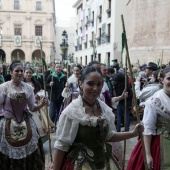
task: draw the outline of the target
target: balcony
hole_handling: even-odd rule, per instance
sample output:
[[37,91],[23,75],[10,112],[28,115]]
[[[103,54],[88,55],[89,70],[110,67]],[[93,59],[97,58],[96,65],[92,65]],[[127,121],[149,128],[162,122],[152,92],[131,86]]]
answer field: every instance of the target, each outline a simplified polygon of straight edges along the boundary
[[90,42],[90,47],[93,47],[93,40],[88,41]]
[[87,49],[87,42],[84,42],[84,49]]
[[88,25],[86,25],[86,30],[88,30]]
[[94,25],[94,19],[91,20],[92,26],[93,28]]
[[105,37],[106,35],[106,43],[110,43],[110,34],[106,34]]
[[77,31],[75,31],[78,36],[78,29],[75,30]]
[[77,46],[75,46],[75,51],[78,51]]
[[82,32],[82,25],[80,28],[81,34]]
[[101,45],[101,37],[98,37],[97,40],[97,45]]
[[111,16],[111,8],[110,8],[106,10],[108,18],[112,17]]
[[82,44],[79,44],[78,49],[78,50],[82,50]]
[[103,22],[102,21],[102,15],[100,13],[100,16],[99,14],[97,18],[99,19],[99,23]]

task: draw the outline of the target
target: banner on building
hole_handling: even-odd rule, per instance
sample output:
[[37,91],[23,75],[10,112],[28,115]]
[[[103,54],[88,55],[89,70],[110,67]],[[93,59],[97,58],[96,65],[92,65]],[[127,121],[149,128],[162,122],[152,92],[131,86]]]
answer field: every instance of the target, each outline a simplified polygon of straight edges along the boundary
[[15,35],[14,38],[14,44],[16,47],[20,47],[22,45],[21,36],[22,35]]
[[36,47],[40,47],[40,41],[42,41],[42,36],[35,36],[35,45]]
[[0,46],[2,46],[2,35],[0,35]]
[[106,33],[106,23],[102,24],[101,37],[101,42],[102,44],[106,42],[106,35],[105,37]]

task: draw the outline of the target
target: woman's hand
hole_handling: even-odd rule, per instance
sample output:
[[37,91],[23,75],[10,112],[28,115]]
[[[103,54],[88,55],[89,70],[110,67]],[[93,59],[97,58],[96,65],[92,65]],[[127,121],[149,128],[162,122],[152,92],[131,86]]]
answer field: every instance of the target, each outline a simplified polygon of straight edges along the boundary
[[49,170],[53,170],[53,163],[51,163],[48,169]]
[[53,86],[54,82],[52,80],[50,83],[50,86]]
[[128,98],[128,92],[127,92],[124,90],[121,96],[121,100],[122,99]]
[[47,103],[48,105],[48,98],[47,97],[43,97],[41,100],[41,105],[42,107],[46,105]]
[[133,131],[134,136],[137,136],[141,134],[144,130],[144,126],[142,124],[138,123],[135,127]]
[[153,159],[151,155],[146,155],[147,163],[148,169],[151,170],[153,169]]
[[67,82],[66,81],[65,87],[68,87],[69,83]]
[[141,82],[141,78],[143,77],[137,76],[136,78],[136,82]]

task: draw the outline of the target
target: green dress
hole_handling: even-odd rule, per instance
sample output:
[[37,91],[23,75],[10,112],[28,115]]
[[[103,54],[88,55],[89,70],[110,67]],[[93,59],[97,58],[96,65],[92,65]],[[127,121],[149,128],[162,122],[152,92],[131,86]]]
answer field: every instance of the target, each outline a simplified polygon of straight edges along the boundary
[[117,160],[112,156],[112,146],[106,142],[114,135],[115,128],[114,121],[115,121],[114,116],[111,109],[103,102],[98,100],[102,111],[101,116],[106,119],[106,123],[98,125],[97,120],[100,117],[86,115],[80,95],[79,97],[71,102],[65,110],[61,114],[57,128],[56,137],[55,148],[66,152],[66,153],[63,165],[61,169],[64,170],[119,170],[121,169],[118,164]]

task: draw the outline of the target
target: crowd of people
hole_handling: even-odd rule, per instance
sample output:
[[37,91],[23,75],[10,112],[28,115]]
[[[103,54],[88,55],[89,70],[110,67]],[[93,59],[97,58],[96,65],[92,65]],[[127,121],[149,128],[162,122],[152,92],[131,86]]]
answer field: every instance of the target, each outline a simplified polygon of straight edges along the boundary
[[[51,64],[49,68],[42,75],[41,68],[37,67],[33,68],[28,67],[24,67],[20,61],[13,61],[8,68],[0,66],[0,137],[1,141],[0,146],[0,169],[4,170],[8,169],[13,170],[23,169],[28,170],[41,170],[45,169],[45,161],[43,147],[43,138],[49,133],[47,117],[46,118],[45,107],[48,107],[50,120],[49,121],[50,133],[56,133],[54,162],[50,165],[49,169],[54,170],[71,170],[76,169],[99,170],[118,170],[123,168],[123,153],[120,141],[134,137],[143,135],[146,150],[147,168],[157,170],[170,168],[170,161],[168,157],[170,149],[170,128],[169,124],[170,116],[170,65],[158,65],[152,62],[136,67],[132,67],[133,74],[130,74],[129,69],[120,67],[117,60],[113,60],[113,65],[109,66],[97,61],[91,61],[88,66],[74,65],[69,76],[66,69],[59,64]],[[132,153],[127,166],[127,170],[141,170],[145,169],[144,162],[143,150],[140,137]],[[142,123],[136,125],[132,131],[130,128],[131,117],[136,117],[136,108],[134,105],[134,98],[132,90],[132,78],[135,83],[135,91],[140,111],[140,118]],[[47,90],[47,94],[45,95],[43,90]]]

